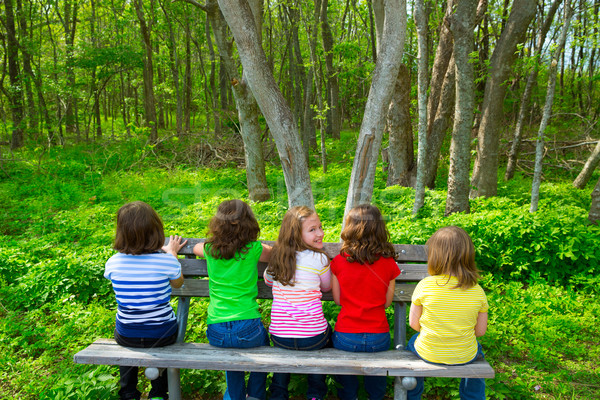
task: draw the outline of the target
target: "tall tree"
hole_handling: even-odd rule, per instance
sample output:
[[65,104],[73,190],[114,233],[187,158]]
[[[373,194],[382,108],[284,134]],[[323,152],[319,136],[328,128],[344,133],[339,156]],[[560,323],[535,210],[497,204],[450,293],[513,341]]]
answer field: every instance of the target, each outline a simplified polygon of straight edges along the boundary
[[[151,31],[152,25],[147,22],[143,5],[143,0],[134,0],[134,4],[140,27],[145,53],[143,74],[144,78],[144,105],[146,125],[150,128],[150,139],[154,141],[158,140],[156,105],[154,92],[153,73],[154,75],[153,60],[153,50],[151,38]],[[149,3],[152,9],[154,5],[154,0]]]
[[473,49],[476,9],[478,0],[463,0],[458,2],[455,12],[451,20],[450,25],[454,38],[454,55],[456,70],[456,102],[454,118],[454,125],[450,150],[450,161],[446,210],[446,215],[458,212],[470,212],[469,199],[470,143],[471,130],[473,122],[474,98],[474,76],[473,67],[469,59]]
[[418,144],[417,167],[417,174],[415,186],[415,198],[412,212],[415,216],[423,205],[425,192],[425,164],[427,144],[427,122],[428,118],[427,111],[428,63],[428,18],[425,7],[424,0],[416,0],[414,13],[418,37],[418,109]]
[[328,12],[329,0],[323,0],[321,3],[321,13],[320,17],[321,25],[321,33],[325,55],[325,63],[327,74],[326,84],[327,88],[327,100],[329,107],[327,114],[327,133],[336,139],[340,139],[340,125],[341,121],[339,109],[339,88],[337,76],[337,72],[334,67],[333,60],[334,56],[333,51],[334,45],[333,36],[328,18]]
[[[534,86],[537,82],[539,66],[539,60],[546,37],[559,6],[563,0],[554,0],[542,25],[539,30],[535,47],[532,66],[527,81],[525,88],[521,97],[520,107],[508,159],[504,180],[511,180],[514,176],[519,148],[521,144],[522,135],[525,119],[529,112],[529,105]],[[540,11],[540,22],[542,19],[543,8]]]
[[18,61],[18,49],[19,45],[17,39],[13,4],[11,0],[5,0],[5,20],[7,40],[7,53],[9,74],[10,86],[8,95],[11,109],[13,126],[11,145],[12,150],[20,147],[24,145],[23,113],[23,108],[20,76]]
[[384,19],[381,44],[377,46],[380,50],[375,68],[359,134],[345,209],[345,215],[356,205],[370,202],[372,197],[377,159],[379,155],[385,120],[395,86],[388,82],[396,82],[403,52],[406,28],[406,0],[377,0],[384,2]]
[[561,55],[565,45],[570,25],[572,13],[572,9],[570,4],[570,0],[566,0],[564,7],[564,16],[560,39],[555,50],[549,67],[548,82],[546,97],[543,114],[538,133],[538,137],[536,145],[536,152],[534,172],[532,187],[530,212],[535,212],[538,208],[539,196],[542,174],[542,164],[544,153],[544,137],[547,126],[550,119],[551,115],[555,92],[558,60],[561,60]]
[[499,142],[501,129],[503,125],[503,103],[506,91],[506,83],[517,54],[517,45],[523,42],[528,27],[535,14],[536,6],[536,0],[514,0],[509,18],[491,57],[489,75],[486,83],[483,101],[481,108],[481,118],[478,132],[477,155],[473,171],[471,196],[495,196],[497,192],[497,186],[499,162]]
[[306,205],[312,207],[314,203],[307,163],[302,151],[298,130],[291,111],[275,81],[263,49],[252,10],[247,0],[218,0],[219,6],[233,34],[244,70],[245,78],[266,120],[275,141],[281,162],[286,184],[289,206]]

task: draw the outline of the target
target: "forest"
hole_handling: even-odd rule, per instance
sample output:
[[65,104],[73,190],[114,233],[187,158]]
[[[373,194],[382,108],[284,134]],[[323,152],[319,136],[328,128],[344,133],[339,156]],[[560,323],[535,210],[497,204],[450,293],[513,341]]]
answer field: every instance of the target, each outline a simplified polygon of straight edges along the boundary
[[[461,225],[474,239],[483,287],[490,301],[490,328],[481,341],[497,377],[487,382],[489,399],[592,399],[600,397],[599,295],[600,143],[600,2],[596,0],[314,0],[4,0],[0,5],[2,72],[0,80],[0,355],[0,399],[117,399],[118,369],[73,364],[71,356],[96,338],[112,336],[116,306],[110,284],[102,275],[105,261],[112,255],[116,210],[127,201],[142,200],[152,205],[163,218],[166,233],[201,238],[220,201],[238,197],[250,203],[261,225],[261,239],[274,240],[286,208],[302,204],[317,209],[329,242],[339,241],[343,216],[355,205],[371,202],[383,210],[393,243],[423,244],[439,226]],[[224,375],[217,371],[186,371],[181,378],[187,399],[217,398],[225,389]],[[425,398],[458,399],[455,380],[427,380]],[[189,341],[206,341],[206,302],[199,301],[191,310],[197,321]],[[303,380],[292,380],[293,395],[303,394]],[[333,323],[339,310],[333,306],[325,314]],[[264,321],[268,324],[268,303],[262,303]]]

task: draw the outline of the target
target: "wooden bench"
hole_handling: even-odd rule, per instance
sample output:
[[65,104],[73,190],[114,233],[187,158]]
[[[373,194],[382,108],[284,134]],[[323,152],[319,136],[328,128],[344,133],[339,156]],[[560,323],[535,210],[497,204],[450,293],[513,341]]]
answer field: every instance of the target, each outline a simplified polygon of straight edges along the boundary
[[[157,372],[149,368],[167,368],[170,400],[181,400],[179,369],[192,369],[274,372],[395,376],[394,396],[396,400],[406,399],[406,388],[410,389],[415,382],[414,377],[494,378],[494,371],[484,359],[464,366],[446,366],[426,363],[404,348],[406,344],[406,306],[410,301],[413,290],[417,282],[427,276],[425,245],[394,245],[397,255],[397,262],[402,272],[397,279],[394,298],[394,310],[393,337],[395,350],[376,353],[354,353],[331,349],[311,351],[293,351],[272,347],[261,347],[249,349],[228,349],[214,347],[204,343],[185,343],[184,338],[188,319],[190,300],[195,297],[209,297],[206,261],[195,257],[192,251],[193,247],[204,239],[188,239],[188,243],[178,253],[186,257],[180,260],[186,284],[178,289],[173,289],[172,295],[178,297],[177,316],[179,327],[179,335],[176,344],[167,347],[146,349],[128,348],[117,345],[113,339],[99,339],[85,349],[74,355],[74,362],[84,364],[134,366],[147,367],[147,376]],[[261,278],[267,264],[259,263],[258,299],[272,299],[271,288],[265,285]],[[340,243],[326,243],[324,249],[332,257],[339,253]],[[325,293],[322,301],[332,301],[332,293]],[[270,241],[263,242],[272,245]]]

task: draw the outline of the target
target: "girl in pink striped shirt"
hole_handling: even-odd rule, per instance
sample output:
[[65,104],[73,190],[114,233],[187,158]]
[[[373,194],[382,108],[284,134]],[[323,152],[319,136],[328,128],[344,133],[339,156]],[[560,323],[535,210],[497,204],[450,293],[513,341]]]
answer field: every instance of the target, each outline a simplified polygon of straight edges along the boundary
[[[322,292],[331,290],[331,275],[328,256],[323,250],[323,230],[318,215],[308,207],[298,206],[290,209],[284,216],[277,241],[273,247],[269,264],[264,274],[265,283],[272,287],[273,299],[269,332],[274,346],[294,350],[314,350],[330,346],[331,328],[323,314],[321,302]],[[274,373],[270,389],[270,400],[285,400],[289,398],[288,388],[290,373]],[[326,375],[308,374],[307,399],[323,399],[327,392]]]

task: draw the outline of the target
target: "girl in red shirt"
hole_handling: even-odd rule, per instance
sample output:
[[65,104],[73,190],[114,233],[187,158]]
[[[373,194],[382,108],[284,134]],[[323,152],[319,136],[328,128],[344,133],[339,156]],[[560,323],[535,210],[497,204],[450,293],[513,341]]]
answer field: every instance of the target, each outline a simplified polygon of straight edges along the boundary
[[[342,350],[354,352],[376,352],[388,350],[390,346],[389,326],[385,310],[392,302],[395,285],[395,278],[401,273],[394,259],[395,253],[381,213],[377,207],[370,205],[361,205],[349,210],[341,236],[343,243],[340,253],[331,261],[332,281],[332,292],[334,300],[341,308],[335,327],[333,338],[334,347]],[[370,400],[381,400],[385,396],[387,380],[386,376],[364,376],[364,386]],[[338,396],[343,400],[354,400],[358,398],[358,376],[340,375],[334,378],[342,386],[338,390]]]

